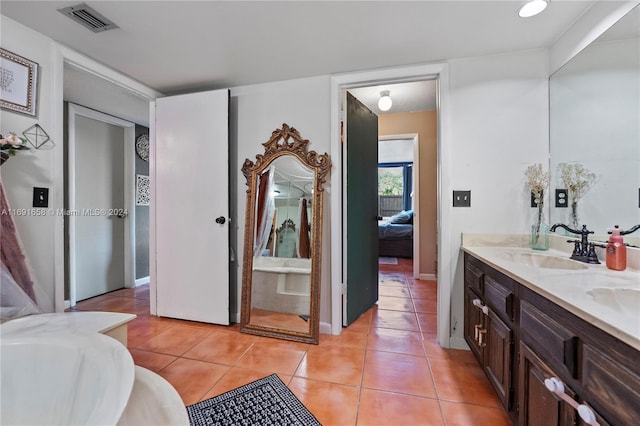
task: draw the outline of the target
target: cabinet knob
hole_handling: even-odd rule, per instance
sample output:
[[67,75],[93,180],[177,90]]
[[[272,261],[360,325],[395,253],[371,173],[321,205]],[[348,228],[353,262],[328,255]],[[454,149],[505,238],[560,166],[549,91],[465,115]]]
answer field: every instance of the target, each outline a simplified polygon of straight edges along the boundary
[[488,315],[489,308],[485,305],[483,304],[481,300],[476,298],[472,301],[473,305],[480,309],[485,315]]
[[582,404],[578,406],[578,413],[584,422],[589,425],[598,425],[597,421],[596,420],[595,413],[587,406],[583,404]]

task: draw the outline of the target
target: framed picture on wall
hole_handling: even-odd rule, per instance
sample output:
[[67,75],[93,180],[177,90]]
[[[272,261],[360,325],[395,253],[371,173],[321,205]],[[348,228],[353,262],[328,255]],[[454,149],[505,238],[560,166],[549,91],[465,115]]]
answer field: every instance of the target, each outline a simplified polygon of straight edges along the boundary
[[10,110],[34,116],[36,116],[38,70],[38,64],[25,58],[8,51],[0,48],[0,107]]

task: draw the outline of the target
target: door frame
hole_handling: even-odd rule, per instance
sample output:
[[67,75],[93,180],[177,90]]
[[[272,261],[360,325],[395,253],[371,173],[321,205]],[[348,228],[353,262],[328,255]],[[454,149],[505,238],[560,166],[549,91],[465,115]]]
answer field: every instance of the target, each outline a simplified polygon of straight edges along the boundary
[[[101,78],[133,94],[150,102],[164,95],[76,51],[54,41],[52,57],[52,91],[51,95],[52,113],[52,133],[54,141],[63,141],[65,134],[64,101],[64,67],[67,65]],[[54,258],[54,292],[53,296],[54,308],[56,312],[63,312],[68,306],[68,301],[65,301],[65,234],[64,215],[56,214],[54,218],[54,246],[53,250]],[[64,209],[64,193],[65,189],[64,162],[66,151],[64,144],[60,142],[53,151],[53,179],[51,205],[57,211]]]
[[[88,108],[72,103],[68,103],[67,183],[66,190],[69,211],[67,232],[68,238],[68,249],[67,258],[69,266],[69,298],[70,306],[75,306],[77,301],[76,292],[77,283],[76,276],[76,253],[77,249],[75,240],[76,236],[76,219],[78,212],[76,201],[76,176],[75,172],[76,156],[76,118],[80,116],[116,126],[124,129],[124,203],[123,208],[129,213],[125,219],[124,234],[124,284],[125,288],[135,287],[135,200],[134,182],[135,176],[135,160],[134,156],[135,124],[131,122]],[[120,206],[111,206],[116,209]]]
[[[413,167],[412,192],[414,193],[413,200],[413,209],[414,213],[413,218],[413,259],[420,259],[420,251],[419,238],[415,237],[420,235],[420,217],[419,213],[420,197],[420,169],[419,134],[415,133],[409,133],[407,134],[395,134],[383,135],[378,137],[379,141],[399,139],[409,139],[413,140]],[[420,279],[420,268],[419,261],[413,263],[413,278]]]
[[346,189],[342,178],[344,161],[341,139],[342,103],[341,91],[351,88],[414,81],[437,78],[438,144],[438,169],[437,173],[438,211],[437,215],[438,235],[438,294],[437,337],[439,345],[446,348],[450,347],[450,334],[451,290],[453,286],[453,273],[455,269],[451,263],[453,257],[451,239],[451,185],[449,173],[452,154],[450,120],[449,67],[447,63],[429,64],[343,74],[331,76],[331,153],[334,165],[331,174],[331,182],[334,189],[331,193],[331,312],[332,334],[339,335],[342,330],[342,312],[343,294],[346,287],[343,278],[343,265],[346,259],[343,258],[344,226],[342,213],[343,193]]

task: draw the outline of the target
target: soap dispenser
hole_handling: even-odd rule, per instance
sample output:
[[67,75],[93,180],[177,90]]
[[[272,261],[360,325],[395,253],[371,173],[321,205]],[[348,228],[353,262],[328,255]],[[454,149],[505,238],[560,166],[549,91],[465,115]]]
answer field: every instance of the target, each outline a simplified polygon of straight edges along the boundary
[[626,246],[624,245],[623,238],[620,232],[618,224],[615,226],[611,233],[606,249],[606,265],[609,269],[614,270],[621,271],[626,269]]

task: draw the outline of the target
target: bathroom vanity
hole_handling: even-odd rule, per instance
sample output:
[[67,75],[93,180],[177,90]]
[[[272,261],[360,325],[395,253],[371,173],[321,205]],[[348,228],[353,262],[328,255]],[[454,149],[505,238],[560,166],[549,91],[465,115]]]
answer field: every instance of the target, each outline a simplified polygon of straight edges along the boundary
[[[516,245],[506,246],[486,244],[465,236],[463,240],[464,272],[465,339],[482,367],[514,423],[520,425],[580,424],[582,414],[584,424],[615,425],[640,424],[640,281],[640,271],[631,269],[622,272],[610,271],[603,265],[589,265],[569,260],[565,252],[558,250],[539,252]],[[592,413],[594,422],[585,421]]]

